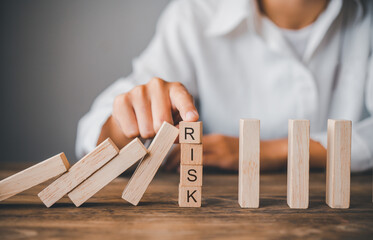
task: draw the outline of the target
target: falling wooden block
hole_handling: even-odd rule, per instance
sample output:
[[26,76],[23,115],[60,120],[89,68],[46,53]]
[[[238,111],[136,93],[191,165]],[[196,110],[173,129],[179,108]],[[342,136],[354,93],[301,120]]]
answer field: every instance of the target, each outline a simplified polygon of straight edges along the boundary
[[148,155],[141,161],[128,183],[122,194],[122,198],[127,201],[134,205],[138,204],[150,183],[154,177],[162,162],[165,157],[172,146],[178,135],[179,131],[177,128],[166,122],[164,122],[148,149]]
[[84,203],[96,193],[116,178],[139,160],[146,155],[147,151],[144,146],[138,138],[136,138],[120,150],[119,154],[102,167],[86,180],[69,193],[68,196],[74,204],[78,207]]
[[259,208],[259,195],[260,173],[260,121],[256,119],[241,119],[240,122],[239,147],[239,196],[238,201],[241,208]]
[[326,203],[332,208],[349,208],[350,202],[350,182],[351,150],[351,140],[352,122],[347,120],[334,120],[328,119],[328,134],[327,155],[326,178]]
[[288,160],[287,183],[287,202],[290,208],[298,208],[303,209],[308,208],[309,200],[309,132],[310,124],[309,120],[289,120],[288,133]]
[[180,144],[181,150],[180,148],[181,156],[181,164],[192,165],[202,165],[203,163],[203,145],[201,144],[188,144],[184,143],[186,144]]
[[202,187],[200,186],[185,186],[179,185],[179,197],[178,202],[180,207],[201,207]]
[[30,167],[7,178],[0,181],[0,201],[4,200],[37,185],[46,181],[52,178],[60,175],[68,170],[70,166],[68,162],[64,153],[59,154]]
[[111,140],[107,139],[93,150],[93,151],[84,157],[70,168],[68,172],[67,172],[57,179],[42,191],[38,195],[39,197],[47,207],[51,206],[60,199],[66,194],[72,190],[105,164],[114,157],[118,154],[119,150]]
[[180,185],[185,186],[202,186],[203,166],[201,165],[185,165],[181,164],[180,169]]
[[179,127],[180,131],[179,140],[180,143],[187,143],[198,144],[202,143],[202,132],[203,134],[202,127],[202,123],[201,121],[197,122],[187,122],[183,121],[179,123]]

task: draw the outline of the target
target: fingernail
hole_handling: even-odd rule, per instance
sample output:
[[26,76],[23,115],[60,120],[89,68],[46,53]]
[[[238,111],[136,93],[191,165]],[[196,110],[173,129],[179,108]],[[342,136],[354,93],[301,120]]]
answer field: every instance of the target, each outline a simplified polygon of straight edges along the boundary
[[188,113],[187,111],[186,118],[185,120],[188,121],[192,121],[196,120],[196,117],[198,120],[198,113],[194,111],[189,111]]

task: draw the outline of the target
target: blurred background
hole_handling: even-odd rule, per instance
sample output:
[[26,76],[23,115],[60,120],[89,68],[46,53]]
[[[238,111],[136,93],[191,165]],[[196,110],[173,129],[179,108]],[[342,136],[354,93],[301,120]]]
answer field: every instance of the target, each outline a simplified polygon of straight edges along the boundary
[[65,152],[70,162],[75,162],[75,142],[77,122],[88,110],[95,97],[115,80],[130,73],[132,59],[140,54],[152,38],[157,20],[169,0],[55,0],[2,0],[0,4],[0,73],[1,85],[0,89],[1,118],[0,122],[1,136],[1,162],[38,162],[60,152]]

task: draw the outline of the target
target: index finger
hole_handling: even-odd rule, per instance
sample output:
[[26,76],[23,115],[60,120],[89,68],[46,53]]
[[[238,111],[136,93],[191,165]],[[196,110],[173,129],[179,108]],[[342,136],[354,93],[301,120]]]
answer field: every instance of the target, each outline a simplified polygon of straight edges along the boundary
[[177,85],[170,88],[170,92],[169,93],[172,106],[178,110],[183,121],[187,121],[191,122],[196,121],[199,119],[199,115],[194,103],[193,97],[181,83],[178,83]]

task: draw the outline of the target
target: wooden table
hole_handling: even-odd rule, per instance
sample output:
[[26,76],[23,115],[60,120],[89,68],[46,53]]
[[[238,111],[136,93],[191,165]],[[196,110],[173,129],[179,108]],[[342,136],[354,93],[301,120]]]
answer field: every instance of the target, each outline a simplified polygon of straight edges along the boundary
[[[230,238],[241,239],[287,239],[291,238],[314,239],[373,239],[372,179],[370,174],[353,175],[351,185],[351,208],[346,210],[330,209],[325,203],[325,175],[321,173],[310,173],[310,208],[306,210],[289,209],[286,203],[286,173],[261,174],[261,196],[259,209],[241,209],[237,202],[237,174],[204,174],[203,208],[179,208],[177,204],[178,190],[178,174],[158,173],[138,206],[133,206],[121,199],[121,193],[129,178],[118,178],[97,194],[81,207],[77,209],[66,197],[49,209],[42,204],[37,195],[48,183],[40,185],[0,203],[0,239],[19,239],[23,238],[52,239],[70,238],[89,239],[146,239],[150,238],[169,239],[226,239]],[[10,175],[15,172],[5,170],[3,166],[0,171],[0,179]]]

